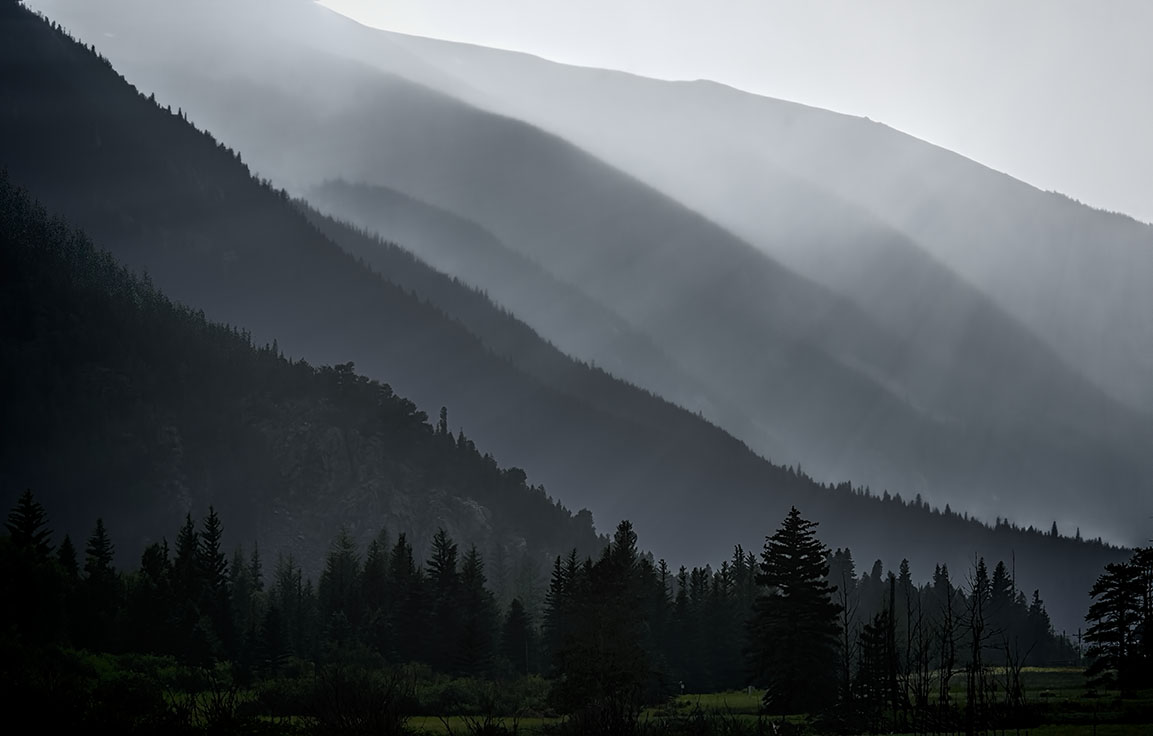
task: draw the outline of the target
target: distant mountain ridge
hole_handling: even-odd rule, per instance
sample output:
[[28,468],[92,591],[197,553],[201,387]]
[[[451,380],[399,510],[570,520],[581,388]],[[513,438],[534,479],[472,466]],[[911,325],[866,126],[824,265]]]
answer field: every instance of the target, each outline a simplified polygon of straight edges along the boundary
[[[834,197],[859,212],[842,214],[858,222],[849,231],[871,220],[905,234],[916,250],[953,270],[1049,343],[1063,359],[1119,399],[1148,413],[1153,406],[1153,325],[1140,317],[1153,311],[1153,300],[1146,286],[1153,268],[1153,226],[1122,215],[1094,210],[1055,193],[1044,192],[952,153],[871,121],[744,92],[715,82],[664,82],[611,71],[565,66],[523,54],[364,29],[345,53],[391,70],[402,56],[421,61],[401,66],[413,78],[487,109],[521,118],[561,135],[688,204],[814,279],[852,293],[852,283],[828,268],[847,258],[846,274],[857,277],[879,253],[854,254],[857,244],[802,237],[816,225],[836,225],[837,217],[814,223],[803,197],[789,196],[792,188],[811,189]],[[861,303],[883,308],[876,295],[861,292]],[[876,281],[884,272],[877,269],[864,280]]]
[[[565,354],[580,356],[594,355],[603,361],[599,366],[616,376],[640,385],[647,378],[646,388],[693,411],[706,407],[706,389],[679,370],[674,361],[634,327],[568,283],[559,280],[525,256],[510,249],[484,228],[439,208],[425,204],[386,187],[364,187],[341,181],[332,181],[306,191],[306,201],[338,219],[348,221],[369,232],[381,233],[437,270],[474,286],[553,343]],[[398,265],[394,259],[376,268],[387,249],[371,245],[363,247],[337,240],[344,247],[384,274],[393,273]]]

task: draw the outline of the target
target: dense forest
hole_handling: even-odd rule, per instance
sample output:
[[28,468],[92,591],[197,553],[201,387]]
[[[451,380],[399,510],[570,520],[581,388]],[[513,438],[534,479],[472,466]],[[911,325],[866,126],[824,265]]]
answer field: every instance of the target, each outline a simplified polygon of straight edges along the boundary
[[[541,611],[529,610],[518,597],[501,607],[487,582],[487,564],[475,546],[464,551],[441,529],[420,564],[406,535],[381,531],[363,549],[344,531],[332,541],[315,585],[291,555],[279,554],[272,566],[256,545],[226,553],[222,517],[212,508],[198,524],[191,516],[167,539],[148,545],[133,571],[116,569],[114,533],[98,518],[80,553],[68,535],[56,542],[45,508],[27,491],[8,515],[0,552],[5,598],[21,604],[3,609],[1,683],[14,715],[30,714],[51,727],[101,726],[132,732],[166,729],[219,732],[403,733],[408,719],[421,713],[466,714],[469,733],[510,733],[528,709],[550,718],[557,734],[635,733],[644,710],[681,693],[755,688],[762,693],[762,715],[809,713],[817,731],[848,733],[911,730],[921,733],[1037,724],[1045,711],[1026,701],[1021,675],[1026,665],[1080,662],[1081,653],[1064,637],[1055,636],[1038,590],[1027,600],[1002,561],[991,571],[981,558],[958,585],[941,565],[930,584],[915,585],[904,561],[896,575],[880,566],[858,576],[849,550],[830,552],[794,507],[758,555],[738,548],[719,569],[670,570],[641,552],[631,523],[621,521],[611,541],[594,556],[557,556]],[[1092,591],[1089,685],[1119,687],[1123,695],[1153,686],[1150,605],[1153,598],[1153,547],[1107,569]],[[713,733],[673,719],[645,726],[652,733]],[[963,696],[952,687],[958,676],[965,681]]]
[[550,555],[574,546],[588,552],[599,544],[587,514],[573,516],[515,468],[501,468],[462,433],[450,434],[445,411],[434,428],[412,402],[396,395],[389,386],[358,377],[350,364],[319,368],[284,358],[275,345],[253,347],[250,337],[169,301],[145,280],[132,275],[76,231],[54,220],[0,175],[0,229],[6,245],[0,254],[0,374],[3,378],[2,400],[9,420],[0,431],[0,463],[5,481],[53,491],[43,495],[70,529],[97,515],[131,535],[122,541],[130,558],[154,538],[156,524],[173,524],[189,511],[215,506],[247,535],[287,552],[315,554],[343,524],[362,539],[371,535],[368,518],[413,528],[421,545],[430,537],[418,532],[442,524],[493,554],[506,553],[530,581]]

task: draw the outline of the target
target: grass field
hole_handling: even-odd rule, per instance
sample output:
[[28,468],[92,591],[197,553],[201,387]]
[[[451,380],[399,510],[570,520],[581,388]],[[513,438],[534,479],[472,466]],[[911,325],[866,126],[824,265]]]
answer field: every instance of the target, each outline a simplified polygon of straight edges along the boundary
[[[1024,729],[1005,729],[1008,735],[1049,736],[1153,736],[1153,720],[1139,724],[1107,723],[1123,717],[1131,719],[1134,712],[1153,712],[1153,692],[1144,699],[1128,700],[1119,706],[1116,692],[1099,692],[1091,697],[1087,695],[1083,671],[1073,667],[1035,667],[1022,670],[1027,702],[1042,709],[1044,724]],[[642,723],[653,725],[677,719],[691,719],[694,714],[710,714],[737,721],[750,723],[756,719],[760,708],[762,692],[743,690],[718,693],[688,694],[677,697],[664,706],[647,709],[641,715]],[[413,717],[408,724],[414,731],[435,736],[470,733],[470,719],[475,725],[476,719],[453,715],[444,719],[434,716]],[[560,719],[536,716],[519,719],[516,733],[532,736],[544,733]],[[957,703],[964,700],[964,674],[959,674],[951,682],[951,693]],[[804,716],[790,716],[786,720],[797,723],[805,720]],[[513,725],[513,718],[505,718],[502,725],[510,730]],[[999,678],[1002,674],[994,669],[993,675]]]
[[[417,732],[431,735],[470,734],[468,718],[460,716],[450,716],[443,719],[436,716],[417,716],[409,720],[408,725],[411,729]],[[550,724],[555,723],[557,719],[537,717],[521,718],[517,723],[517,733],[530,735],[542,733],[543,729]],[[502,721],[504,726],[511,730],[513,723],[513,718],[507,718]]]

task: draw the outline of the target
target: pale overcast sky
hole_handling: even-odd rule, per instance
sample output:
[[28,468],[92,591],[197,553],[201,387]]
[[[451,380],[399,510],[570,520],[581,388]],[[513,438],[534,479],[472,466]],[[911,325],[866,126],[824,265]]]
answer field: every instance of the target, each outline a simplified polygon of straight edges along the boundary
[[324,0],[324,4],[370,25],[400,32],[527,52],[559,62],[623,70],[664,79],[710,79],[756,93],[871,118],[964,155],[1044,189],[1059,191],[1086,203],[1153,222],[1153,0],[1069,2],[1063,0],[991,1],[872,0],[868,2],[737,0]]

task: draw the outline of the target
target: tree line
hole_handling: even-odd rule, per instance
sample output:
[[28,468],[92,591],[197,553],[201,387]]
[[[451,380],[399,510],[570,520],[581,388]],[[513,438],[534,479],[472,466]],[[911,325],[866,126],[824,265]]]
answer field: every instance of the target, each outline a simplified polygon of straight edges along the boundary
[[[598,556],[558,555],[539,611],[515,598],[502,608],[488,583],[485,559],[475,546],[463,550],[441,529],[420,562],[405,534],[380,533],[362,550],[346,532],[334,539],[315,584],[291,555],[279,554],[269,570],[257,546],[225,553],[222,518],[212,509],[198,523],[189,515],[173,537],[147,546],[135,571],[117,570],[112,535],[100,519],[80,550],[67,535],[54,545],[45,508],[27,491],[9,514],[0,547],[6,590],[3,627],[6,647],[60,646],[91,651],[156,655],[202,669],[226,664],[239,684],[272,680],[305,662],[335,662],[371,655],[382,667],[415,661],[443,675],[493,680],[539,675],[548,681],[547,704],[583,732],[629,732],[644,707],[680,693],[758,688],[766,714],[819,713],[837,730],[938,729],[1027,717],[1020,674],[1025,665],[1077,661],[1079,654],[1068,639],[1054,634],[1038,590],[1029,598],[1015,588],[1011,567],[978,559],[959,584],[938,564],[930,582],[915,584],[906,559],[895,574],[878,562],[858,576],[850,550],[827,548],[795,507],[757,555],[739,548],[721,566],[673,570],[640,550],[631,523],[623,521]],[[1088,635],[1091,685],[1148,686],[1151,552],[1140,549],[1129,563],[1111,565],[1094,588]],[[959,676],[965,683],[963,698],[951,686]]]

